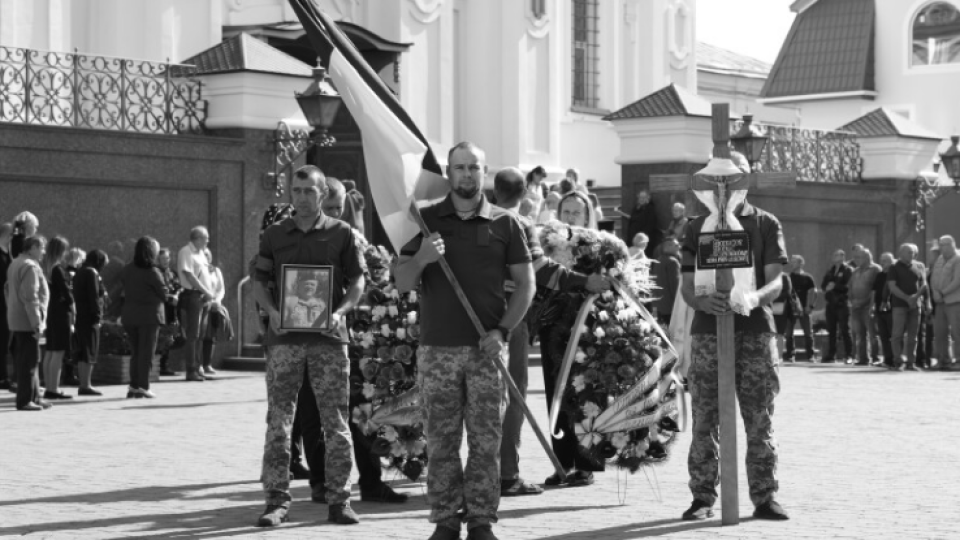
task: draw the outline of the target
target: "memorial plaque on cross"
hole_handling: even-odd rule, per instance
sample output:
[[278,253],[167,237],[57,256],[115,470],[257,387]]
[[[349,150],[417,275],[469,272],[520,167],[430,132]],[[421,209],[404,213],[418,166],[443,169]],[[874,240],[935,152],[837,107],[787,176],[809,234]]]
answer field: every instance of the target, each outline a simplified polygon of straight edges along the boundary
[[[758,173],[742,173],[731,160],[729,103],[713,104],[712,114],[713,158],[706,168],[694,174],[650,175],[650,191],[655,192],[693,190],[703,192],[713,192],[718,212],[718,223],[715,231],[704,232],[697,240],[698,251],[697,258],[698,269],[715,269],[715,287],[718,292],[730,294],[735,285],[734,268],[751,267],[762,262],[752,260],[749,236],[744,231],[734,231],[726,221],[726,207],[733,192],[752,189],[793,188],[796,182],[796,172]],[[720,439],[720,473],[722,522],[725,526],[739,524],[737,433],[737,415],[734,334],[734,312],[717,315],[717,337]]]

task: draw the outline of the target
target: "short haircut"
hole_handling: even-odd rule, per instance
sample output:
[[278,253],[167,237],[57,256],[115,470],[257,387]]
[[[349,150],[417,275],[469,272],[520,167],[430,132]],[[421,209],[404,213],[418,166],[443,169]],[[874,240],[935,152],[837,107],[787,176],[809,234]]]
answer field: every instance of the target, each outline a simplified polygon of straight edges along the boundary
[[[952,245],[956,245],[956,241],[952,235],[944,235],[939,238],[939,242],[948,243],[946,244]],[[2,226],[0,226],[0,234],[2,234],[3,233]]]
[[341,196],[341,195],[345,197],[347,193],[347,189],[343,183],[334,177],[326,176],[325,181],[327,192],[324,198],[328,198],[332,199]]
[[486,161],[486,155],[484,150],[474,143],[469,141],[461,141],[451,148],[448,153],[447,161],[448,165],[454,153],[459,150],[466,150],[471,151],[480,155],[484,162]]
[[89,267],[93,268],[99,272],[104,268],[109,260],[109,258],[105,252],[98,249],[94,249],[87,254],[83,264],[84,267]]
[[86,252],[78,247],[73,247],[69,249],[63,262],[68,266],[79,266],[84,260],[86,256]]
[[158,257],[165,254],[170,255],[171,253],[170,248],[165,247],[161,247],[158,251]]
[[634,235],[633,239],[632,239],[634,243],[636,243],[638,239],[643,242],[648,243],[649,241],[649,236],[643,232],[639,232]]
[[291,179],[291,184],[294,179],[307,180],[313,180],[316,186],[325,199],[328,195],[328,188],[326,182],[324,181],[326,177],[321,169],[313,165],[305,165],[296,170]]
[[900,249],[906,248],[910,248],[913,252],[915,254],[919,254],[919,249],[917,245],[913,243],[905,243],[901,244]]
[[795,254],[791,256],[791,259],[798,260],[801,264],[801,265],[805,264],[805,258],[801,255]]
[[25,224],[30,223],[37,227],[39,226],[39,220],[35,215],[28,211],[23,211],[15,216],[14,221],[14,227],[23,227]]
[[24,253],[28,252],[34,248],[38,246],[43,246],[47,244],[47,240],[44,236],[40,235],[35,235],[24,239],[22,251]]
[[0,223],[0,236],[8,235],[12,234],[13,230],[13,224],[8,222],[3,222],[5,223]]
[[833,252],[833,255],[835,255],[839,254],[845,256],[846,254],[844,250],[842,249],[838,249]]
[[678,208],[682,210],[685,210],[685,206],[684,203],[680,202],[675,202],[672,207],[673,208],[675,209]]
[[158,253],[154,250],[157,243],[155,239],[149,236],[145,236],[138,239],[135,245],[133,262],[135,266],[142,268],[151,268],[155,266]]
[[565,176],[569,178],[570,177],[572,177],[574,182],[579,182],[580,174],[579,170],[575,168],[569,168],[571,169],[567,169]]
[[501,204],[515,204],[519,199],[523,197],[526,191],[524,179],[515,168],[504,168],[497,172],[494,178],[494,192],[497,199]]
[[565,195],[569,193],[574,190],[573,183],[569,179],[565,178],[559,182],[559,191],[561,195]]
[[196,240],[204,236],[209,237],[209,232],[205,226],[199,225],[201,226],[196,226],[191,229],[190,234],[190,241]]

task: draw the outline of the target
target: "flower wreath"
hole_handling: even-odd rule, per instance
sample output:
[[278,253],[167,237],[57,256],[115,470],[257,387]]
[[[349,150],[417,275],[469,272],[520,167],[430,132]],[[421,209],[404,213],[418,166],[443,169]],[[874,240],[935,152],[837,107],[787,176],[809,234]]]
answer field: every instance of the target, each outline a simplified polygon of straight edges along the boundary
[[638,300],[638,296],[648,296],[653,287],[649,277],[649,262],[631,258],[624,242],[610,233],[573,227],[552,220],[540,230],[540,240],[546,255],[570,269],[586,274],[599,273],[617,279],[617,288],[599,295],[561,293],[542,299],[549,305],[542,309],[540,322],[550,339],[540,341],[552,359],[564,358],[569,372],[558,400],[560,410],[566,412],[570,425],[558,426],[561,430],[572,429],[577,435],[580,453],[598,467],[607,460],[634,473],[641,465],[663,461],[679,427],[682,389],[672,370],[676,363],[676,357],[662,330]]
[[392,282],[390,270],[392,255],[383,247],[364,242],[360,246],[364,256],[367,278],[363,299],[348,321],[352,337],[348,349],[351,362],[351,387],[353,407],[351,419],[371,441],[371,452],[381,457],[387,467],[396,469],[413,481],[420,478],[427,464],[426,441],[423,432],[416,381],[417,368],[416,359],[420,331],[418,318],[419,304],[416,290],[401,295]]

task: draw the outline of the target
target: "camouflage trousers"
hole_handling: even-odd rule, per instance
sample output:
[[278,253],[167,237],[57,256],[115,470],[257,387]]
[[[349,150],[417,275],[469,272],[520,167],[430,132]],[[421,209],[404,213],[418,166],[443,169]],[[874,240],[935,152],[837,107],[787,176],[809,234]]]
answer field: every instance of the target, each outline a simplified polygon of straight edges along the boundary
[[[496,522],[500,496],[500,449],[502,433],[502,421],[507,405],[505,385],[494,362],[499,360],[483,353],[478,347],[444,347],[423,345],[418,350],[418,383],[420,387],[429,460],[429,469],[427,478],[428,498],[431,505],[430,521],[459,529],[461,520],[457,512],[465,510],[463,519],[473,526]],[[464,426],[467,431],[468,455],[466,467],[461,464],[460,452]]]
[[291,498],[289,491],[289,471],[291,447],[291,433],[298,393],[303,382],[305,368],[318,405],[326,449],[325,462],[327,503],[342,503],[350,498],[350,478],[353,452],[351,434],[347,423],[349,418],[349,364],[345,346],[325,343],[313,343],[308,345],[275,345],[267,347],[266,383],[268,400],[267,427],[261,477],[267,504],[289,505]]
[[[735,339],[736,393],[747,437],[746,468],[751,500],[756,506],[773,499],[778,489],[776,474],[778,455],[772,424],[774,399],[779,392],[779,382],[775,334],[736,332]],[[691,366],[688,374],[689,390],[692,400],[692,440],[688,458],[689,486],[694,498],[712,505],[717,499],[716,487],[719,483],[719,424],[717,336],[704,334],[693,334],[691,338]]]

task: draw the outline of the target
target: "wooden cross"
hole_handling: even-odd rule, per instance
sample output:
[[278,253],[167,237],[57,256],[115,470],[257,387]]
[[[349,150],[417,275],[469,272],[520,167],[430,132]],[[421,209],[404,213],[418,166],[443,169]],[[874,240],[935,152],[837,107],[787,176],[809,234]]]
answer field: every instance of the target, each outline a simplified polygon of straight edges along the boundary
[[[737,441],[737,409],[735,376],[734,313],[728,312],[717,317],[717,342],[719,390],[720,461],[722,524],[735,525],[739,523]],[[750,173],[724,182],[726,189],[718,189],[718,183],[697,175],[676,174],[672,175],[650,175],[650,191],[673,191],[698,190],[726,192],[756,188],[794,188],[796,181],[796,172],[781,173]],[[713,158],[730,158],[729,103],[713,104],[712,114]],[[716,270],[716,288],[718,292],[729,294],[734,285],[733,269],[729,268]],[[725,228],[721,219],[720,231]],[[761,260],[753,264],[762,264]]]

